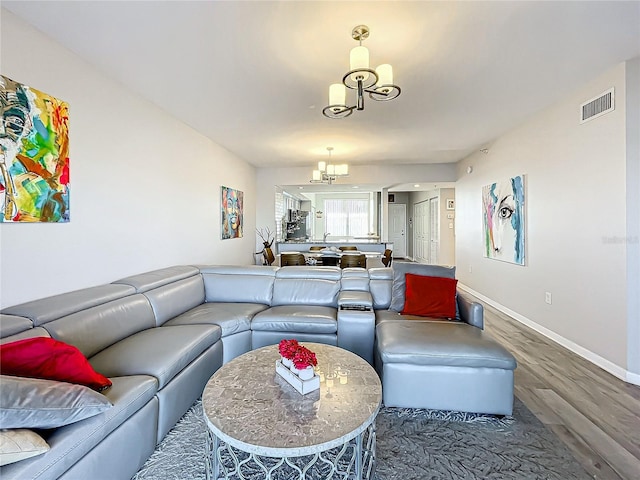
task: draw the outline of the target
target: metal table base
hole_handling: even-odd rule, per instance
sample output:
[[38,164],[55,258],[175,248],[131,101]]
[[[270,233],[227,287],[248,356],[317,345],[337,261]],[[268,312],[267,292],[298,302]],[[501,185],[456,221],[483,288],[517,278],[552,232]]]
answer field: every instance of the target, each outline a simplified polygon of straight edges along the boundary
[[375,457],[376,437],[374,421],[367,429],[341,446],[310,455],[294,457],[268,457],[245,452],[222,441],[208,428],[207,480],[335,480],[372,480],[375,467]]

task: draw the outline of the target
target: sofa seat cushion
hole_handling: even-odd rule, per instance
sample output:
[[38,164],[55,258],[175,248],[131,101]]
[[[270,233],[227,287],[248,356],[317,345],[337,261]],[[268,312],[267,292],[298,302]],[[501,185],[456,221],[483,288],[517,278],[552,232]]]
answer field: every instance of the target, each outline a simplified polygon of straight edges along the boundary
[[332,307],[305,305],[283,305],[272,307],[255,315],[251,323],[251,327],[253,331],[271,331],[299,333],[330,334],[337,332],[337,309]]
[[66,426],[51,430],[44,430],[38,431],[51,448],[46,454],[3,466],[0,472],[0,477],[15,479],[48,479],[57,478],[82,458],[109,434],[121,425],[150,401],[157,392],[157,379],[147,376],[130,376],[111,378],[113,385],[103,393],[114,406],[97,415]]
[[514,370],[516,366],[515,358],[503,347],[482,330],[464,323],[394,320],[389,320],[378,324],[376,328],[376,344],[380,357],[384,363],[401,363],[430,366],[452,366]]
[[267,305],[251,303],[239,303],[216,302],[202,304],[165,323],[163,326],[188,325],[199,324],[214,324],[220,326],[222,331],[222,338],[237,333],[250,330],[252,318],[258,313],[269,308]]
[[168,327],[157,327],[139,332],[116,343],[90,358],[90,362],[95,369],[110,377],[114,376],[137,375],[149,375],[157,378],[160,390],[189,364],[221,338],[221,330],[219,326],[213,325],[181,325]]

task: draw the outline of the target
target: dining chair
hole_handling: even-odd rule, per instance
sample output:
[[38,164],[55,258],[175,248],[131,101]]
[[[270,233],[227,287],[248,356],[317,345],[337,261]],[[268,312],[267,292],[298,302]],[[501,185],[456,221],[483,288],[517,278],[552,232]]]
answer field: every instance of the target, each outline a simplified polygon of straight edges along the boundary
[[306,265],[306,261],[304,255],[301,253],[282,253],[281,256],[281,266],[295,266]]
[[322,250],[326,248],[326,246],[312,246],[308,249],[311,251],[317,251]]
[[350,267],[355,267],[366,268],[366,255],[362,254],[342,254],[340,261],[340,268],[342,269]]
[[385,267],[390,267],[392,262],[392,250],[390,249],[386,249],[381,259],[382,262]]
[[264,261],[266,265],[270,266],[274,263],[275,259],[275,257],[271,248],[267,247],[265,247],[263,251],[263,255]]
[[357,247],[355,246],[342,246],[338,248],[342,251],[357,251]]

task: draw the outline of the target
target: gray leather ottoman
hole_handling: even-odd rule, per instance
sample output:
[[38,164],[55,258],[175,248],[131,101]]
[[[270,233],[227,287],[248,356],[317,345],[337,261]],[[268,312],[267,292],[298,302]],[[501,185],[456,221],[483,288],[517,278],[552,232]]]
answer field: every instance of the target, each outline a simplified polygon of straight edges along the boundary
[[513,407],[513,375],[516,364],[515,358],[481,329],[462,322],[411,320],[385,320],[376,326],[375,365],[382,381],[384,405],[394,407],[423,408],[506,415],[511,415]]

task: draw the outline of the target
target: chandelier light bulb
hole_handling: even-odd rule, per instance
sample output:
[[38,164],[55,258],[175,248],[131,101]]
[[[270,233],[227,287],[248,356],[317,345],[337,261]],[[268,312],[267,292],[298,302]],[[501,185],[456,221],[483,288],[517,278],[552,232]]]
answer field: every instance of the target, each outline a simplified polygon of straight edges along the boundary
[[334,106],[342,106],[340,107],[346,106],[346,87],[342,83],[338,84],[334,84],[330,85],[329,94],[329,105]]
[[326,170],[326,162],[324,161],[319,161],[318,164],[318,170],[321,172],[325,172]]
[[327,172],[326,170],[327,175],[334,176],[336,172],[335,171],[335,165],[331,164],[328,164],[327,167]]
[[[369,52],[367,48],[360,45],[352,49],[350,53],[350,70],[356,70],[369,69]],[[351,79],[355,81],[360,80],[366,81],[369,77],[369,73],[365,72],[358,72],[351,75]]]
[[378,86],[393,85],[393,70],[391,64],[382,64],[375,69],[379,79],[377,84]]
[[315,182],[320,182],[322,178],[322,175],[320,170],[313,170],[312,175],[312,181]]

